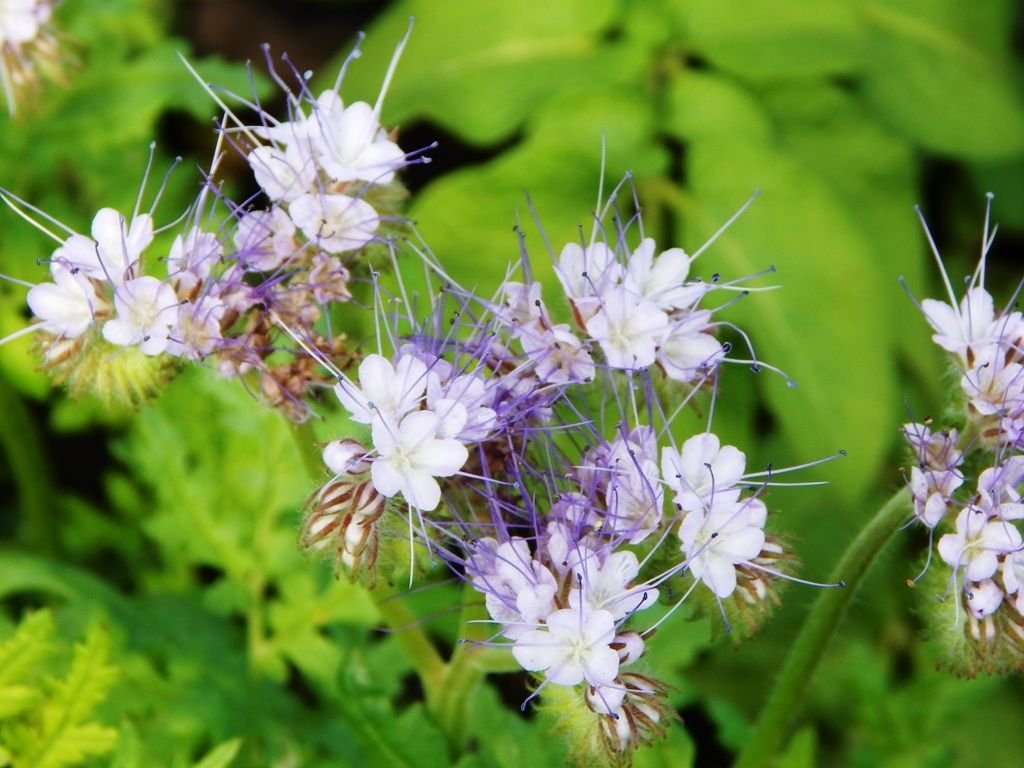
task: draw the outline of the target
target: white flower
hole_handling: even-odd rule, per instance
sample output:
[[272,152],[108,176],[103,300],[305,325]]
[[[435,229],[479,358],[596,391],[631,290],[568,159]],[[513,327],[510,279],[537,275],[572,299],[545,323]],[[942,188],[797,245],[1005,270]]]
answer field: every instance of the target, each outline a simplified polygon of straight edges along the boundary
[[255,148],[248,154],[247,159],[257,182],[272,202],[290,202],[315,189],[317,180],[316,165],[309,153],[303,150],[301,143],[291,143],[287,147],[261,146]]
[[525,632],[516,642],[512,654],[523,668],[530,671],[543,671],[548,681],[558,685],[573,686],[585,680],[592,686],[610,685],[618,674],[619,656],[610,646],[615,636],[615,623],[611,613],[603,610],[590,611],[574,609],[554,611],[548,616],[544,628]]
[[528,543],[524,539],[516,537],[499,545],[494,539],[486,538],[479,540],[470,558],[469,569],[473,586],[485,595],[485,604],[492,619],[502,625],[502,634],[511,639],[516,639],[543,620],[554,609],[554,597],[558,590],[557,582],[549,569],[531,556]]
[[559,384],[588,381],[594,377],[594,363],[588,351],[570,330],[568,324],[560,324],[546,329],[532,329],[522,332],[519,338],[524,352],[534,363],[534,373],[541,382]]
[[679,529],[681,547],[687,558],[687,566],[694,577],[701,580],[720,598],[729,597],[737,585],[736,565],[751,561],[759,555],[765,542],[764,526],[767,512],[764,504],[754,497],[739,501],[728,501],[716,496],[710,509],[690,511],[683,520]]
[[595,314],[600,305],[600,298],[612,286],[618,283],[622,278],[624,271],[622,267],[606,244],[598,242],[591,245],[585,249],[574,243],[567,244],[563,249],[556,267],[556,273],[568,297],[572,302],[579,323],[583,325]]
[[404,417],[397,427],[378,416],[374,418],[371,427],[373,443],[378,455],[371,464],[371,475],[374,486],[384,496],[391,497],[400,493],[410,505],[421,511],[432,511],[440,504],[440,486],[435,478],[451,476],[460,470],[468,458],[467,448],[455,440],[437,438],[438,416],[430,411],[417,411]]
[[30,42],[39,34],[41,26],[49,19],[51,11],[51,3],[38,0],[1,0],[0,5],[0,48],[6,44],[19,45]]
[[142,214],[133,219],[126,230],[124,217],[116,210],[104,207],[95,215],[91,229],[92,238],[77,234],[71,236],[53,253],[53,259],[63,263],[70,268],[80,270],[85,276],[117,285],[132,277],[144,249],[153,241],[153,226],[151,216]]
[[977,502],[978,506],[992,516],[1005,520],[1013,520],[1024,519],[1024,504],[1018,488],[1024,481],[1024,456],[1016,455],[1010,457],[999,466],[987,468],[979,475],[978,486],[979,495]]
[[586,609],[593,611],[606,610],[618,621],[635,611],[651,607],[658,599],[658,590],[646,585],[630,586],[639,573],[639,562],[634,552],[623,550],[610,554],[602,564],[595,553],[587,551],[573,569],[583,590],[573,589],[568,597],[571,608],[578,609],[581,596]]
[[27,302],[35,317],[43,321],[42,330],[62,338],[76,338],[85,332],[94,322],[97,311],[108,305],[98,296],[92,283],[81,274],[73,271],[60,262],[55,261],[50,264],[54,282],[35,285],[28,291]]
[[367,182],[384,184],[393,180],[395,171],[401,168],[405,161],[405,154],[381,126],[373,108],[365,102],[355,102],[346,107],[335,91],[325,91],[317,100],[310,120],[315,127],[310,133],[311,146],[326,174],[334,181],[362,180]]
[[1020,549],[1006,555],[1002,565],[1003,584],[1008,595],[1016,595],[1014,606],[1019,613],[1024,615],[1024,549]]
[[694,511],[708,507],[719,501],[735,501],[739,495],[739,490],[736,486],[742,478],[745,468],[745,455],[733,446],[721,446],[718,436],[709,432],[693,436],[683,444],[681,452],[669,447],[663,448],[661,466],[663,482],[676,493],[674,501],[683,511]]
[[362,361],[359,368],[359,387],[346,379],[337,384],[334,390],[342,405],[350,412],[352,420],[361,423],[370,424],[378,414],[384,418],[397,423],[409,412],[418,408],[427,386],[427,367],[421,360],[411,355],[402,355],[395,366],[386,358],[378,354],[371,354]]
[[427,377],[427,408],[438,414],[442,419],[441,436],[456,438],[463,442],[476,442],[486,439],[496,422],[496,411],[490,407],[494,399],[494,393],[480,374],[466,373],[444,382],[436,372],[440,367],[436,366]]
[[1000,415],[1013,412],[1024,404],[1024,365],[1015,362],[1005,363],[1002,355],[993,346],[993,359],[977,366],[963,375],[961,382],[964,392],[971,398],[970,403],[974,410],[981,415]]
[[380,220],[374,208],[362,200],[340,194],[318,194],[307,193],[296,198],[289,206],[289,213],[293,221],[307,239],[329,253],[335,254],[358,249],[374,239]]
[[166,349],[168,354],[194,360],[200,360],[214,351],[223,339],[221,332],[221,320],[227,310],[223,302],[213,296],[201,296],[198,301],[180,305],[178,309],[176,323],[170,331]]
[[660,344],[657,356],[657,360],[669,378],[684,382],[691,382],[703,376],[725,356],[725,352],[720,342],[707,332],[711,315],[710,311],[700,310],[687,313],[680,319],[673,318],[670,328]]
[[945,534],[938,542],[938,552],[944,561],[955,568],[963,568],[966,580],[976,582],[991,578],[998,568],[998,557],[1021,548],[1023,543],[1020,532],[1011,523],[990,518],[976,507],[970,506],[962,510],[956,521],[956,533]]
[[179,304],[178,298],[170,286],[152,277],[144,276],[127,281],[116,290],[114,298],[116,316],[104,324],[102,334],[109,342],[123,346],[138,345],[141,351],[148,355],[156,355],[164,352],[168,345],[171,327],[177,323]]
[[909,485],[914,502],[916,516],[929,528],[934,528],[945,516],[950,507],[950,494],[964,482],[963,475],[954,469],[941,471],[923,470],[914,465],[911,469],[911,475]]
[[967,291],[958,308],[934,299],[925,299],[920,303],[925,316],[936,332],[932,338],[940,347],[958,355],[966,365],[973,365],[973,361],[968,358],[968,349],[974,347],[973,352],[994,341],[992,334],[995,317],[994,304],[991,296],[983,287],[974,287]]
[[664,310],[692,308],[708,290],[708,285],[702,282],[685,283],[691,262],[689,257],[682,248],[670,248],[654,258],[655,242],[652,238],[645,238],[627,261],[627,277],[642,297]]
[[181,295],[188,295],[203,281],[209,277],[213,267],[222,257],[222,245],[216,235],[194,228],[183,235],[176,236],[167,257],[168,276],[176,281],[177,289]]
[[586,331],[600,344],[609,367],[627,370],[634,370],[650,366],[655,362],[657,348],[669,327],[669,317],[650,301],[644,300],[623,286],[616,286],[605,292],[601,298],[599,311],[586,322]]
[[547,314],[546,309],[540,297],[542,287],[539,282],[525,284],[513,281],[505,281],[500,288],[504,298],[503,302],[494,306],[493,312],[510,326],[509,331],[514,338],[525,332],[534,333],[542,333],[545,329]]

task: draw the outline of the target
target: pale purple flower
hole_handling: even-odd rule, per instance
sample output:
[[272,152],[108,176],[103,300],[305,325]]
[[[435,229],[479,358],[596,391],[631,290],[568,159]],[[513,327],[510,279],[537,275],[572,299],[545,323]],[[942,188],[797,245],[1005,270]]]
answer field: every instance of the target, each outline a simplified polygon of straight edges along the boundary
[[767,510],[759,499],[730,500],[716,496],[708,510],[699,509],[687,513],[679,527],[679,537],[689,571],[711,589],[718,598],[727,598],[737,586],[736,566],[748,563],[759,555],[765,543],[764,527]]
[[103,324],[103,337],[113,344],[124,346],[135,345],[146,355],[157,355],[165,351],[169,342],[170,330],[177,322],[179,301],[173,289],[168,285],[152,277],[145,276],[129,280],[118,287],[114,296],[115,317]]
[[1000,556],[1019,549],[1024,545],[1020,532],[1010,523],[989,517],[976,507],[968,506],[961,511],[956,520],[956,532],[946,534],[938,541],[938,552],[945,562],[957,569],[963,568],[966,581],[978,582],[992,577],[997,572]]
[[307,193],[294,199],[289,206],[289,213],[296,226],[308,240],[329,253],[336,254],[359,249],[374,239],[380,220],[376,210],[363,200],[341,194]]
[[618,674],[619,656],[610,646],[615,636],[615,622],[611,613],[603,610],[592,611],[572,609],[551,612],[542,628],[524,633],[513,646],[513,655],[525,670],[543,672],[547,680],[557,685],[572,686],[585,681],[593,686],[610,685]]
[[467,449],[459,441],[437,437],[439,417],[430,411],[417,411],[407,415],[396,425],[379,416],[375,417],[371,425],[373,444],[377,454],[371,465],[371,476],[375,488],[386,497],[392,497],[400,493],[411,506],[421,511],[432,511],[440,505],[441,491],[436,478],[452,476],[462,468],[468,457]]
[[94,324],[97,311],[107,308],[107,303],[96,292],[94,285],[80,272],[74,271],[61,262],[55,261],[51,263],[51,272],[54,282],[37,284],[30,289],[27,296],[27,302],[35,317],[43,321],[41,326],[43,330],[60,338],[75,338],[86,332]]
[[707,431],[689,438],[678,451],[670,446],[663,449],[661,464],[662,480],[675,493],[674,502],[683,510],[688,512],[707,508],[719,501],[728,502],[737,501],[740,491],[738,485],[745,472],[745,455],[733,446],[722,446],[718,437]]
[[78,234],[71,235],[53,254],[53,260],[61,262],[73,270],[79,270],[87,277],[107,282],[117,286],[134,276],[143,252],[153,239],[153,219],[147,214],[139,214],[126,226],[125,218],[117,211],[111,208],[103,208],[98,211],[93,220],[91,230],[91,238]]

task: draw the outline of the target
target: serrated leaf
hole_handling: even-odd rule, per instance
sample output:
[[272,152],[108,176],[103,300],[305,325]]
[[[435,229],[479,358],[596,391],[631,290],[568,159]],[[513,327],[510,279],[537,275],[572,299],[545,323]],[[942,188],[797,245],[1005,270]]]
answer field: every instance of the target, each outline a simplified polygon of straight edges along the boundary
[[112,749],[118,738],[118,730],[90,721],[96,708],[106,696],[118,675],[118,671],[107,663],[110,641],[106,632],[98,625],[94,625],[84,641],[76,645],[70,669],[65,677],[54,683],[45,703],[30,723],[10,728],[10,743],[22,764],[42,768],[59,768],[75,764],[89,756],[103,755]]
[[9,718],[33,707],[41,700],[42,694],[38,689],[23,685],[5,685],[0,688],[0,719]]
[[37,611],[26,616],[19,624],[14,636],[0,644],[0,695],[8,687],[29,680],[53,653],[52,639],[54,632],[53,615],[48,611]]

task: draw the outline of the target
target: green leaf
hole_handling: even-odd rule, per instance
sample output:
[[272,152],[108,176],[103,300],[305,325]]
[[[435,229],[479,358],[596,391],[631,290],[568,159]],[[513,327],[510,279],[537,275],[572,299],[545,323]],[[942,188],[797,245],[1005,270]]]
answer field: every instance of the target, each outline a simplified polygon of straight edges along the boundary
[[0,644],[0,719],[10,717],[33,706],[42,697],[37,688],[26,684],[33,681],[38,672],[54,653],[53,639],[54,629],[53,616],[47,611],[38,611],[27,615],[20,623],[13,637]]
[[813,728],[805,727],[798,731],[791,739],[777,762],[777,768],[813,768],[816,764],[816,735]]
[[718,67],[756,81],[785,78],[797,78],[855,72],[862,66],[864,31],[858,17],[855,5],[841,0],[789,0],[783,3],[772,0],[747,0],[741,7],[716,0],[695,0],[677,4],[678,23],[682,29],[687,46]]
[[109,636],[99,625],[94,625],[83,642],[76,646],[70,670],[65,678],[54,682],[45,702],[29,721],[13,724],[5,729],[7,742],[17,758],[16,764],[30,765],[36,768],[59,768],[76,764],[88,757],[103,755],[112,750],[118,738],[117,730],[98,723],[88,722],[118,676],[118,671],[107,663],[110,643]]
[[[792,390],[775,374],[761,372],[763,392],[782,426],[782,436],[799,457],[827,456],[844,447],[850,456],[829,467],[825,476],[850,500],[866,489],[885,456],[898,416],[894,363],[886,339],[893,338],[893,301],[900,293],[891,276],[876,269],[877,257],[861,229],[858,216],[827,181],[788,154],[767,147],[708,141],[694,142],[689,156],[694,198],[690,203],[689,243],[700,243],[758,187],[764,191],[760,198],[699,263],[702,271],[723,273],[735,278],[775,265],[778,271],[768,283],[782,286],[781,290],[752,295],[730,310],[730,319],[750,331],[758,357],[785,370],[799,385]],[[727,371],[724,380],[749,374],[740,370]],[[828,516],[817,516],[819,526],[830,520]]]
[[225,768],[233,762],[239,751],[242,744],[242,740],[237,738],[222,743],[214,748],[199,761],[194,764],[193,768]]
[[[387,99],[384,116],[391,125],[426,118],[475,144],[491,144],[512,134],[539,107],[558,103],[561,99],[598,81],[607,88],[637,78],[645,63],[645,41],[635,45],[629,39],[612,45],[600,38],[615,19],[616,5],[612,0],[565,0],[559,3],[534,0],[513,4],[491,0],[469,3],[453,0],[410,0],[392,5],[369,29],[365,55],[350,68],[343,91],[347,100],[354,96],[374,103],[395,44],[403,37],[410,16],[416,16],[415,27]],[[331,67],[326,82],[332,82],[336,68]]]
[[[659,174],[667,162],[666,152],[651,142],[654,130],[652,106],[640,95],[593,90],[540,111],[529,126],[529,139],[491,162],[444,176],[423,191],[411,211],[425,240],[454,278],[488,296],[501,282],[509,265],[519,262],[519,245],[512,228],[517,221],[522,221],[538,279],[552,279],[551,261],[529,218],[524,196],[528,192],[541,223],[557,252],[567,242],[578,239],[579,226],[591,227],[591,213],[596,206],[601,169],[602,137],[608,149],[604,196],[629,169],[640,179]],[[407,273],[414,276],[423,269],[413,264]]]
[[[928,3],[921,0],[889,0],[866,5],[865,14],[871,32],[865,93],[882,122],[933,151],[974,160],[994,160],[1024,153],[1024,102],[1006,45],[1012,33],[1011,8],[1002,3],[987,3],[970,9],[955,0]],[[995,38],[980,39],[966,31],[978,27],[975,17],[984,17]]]

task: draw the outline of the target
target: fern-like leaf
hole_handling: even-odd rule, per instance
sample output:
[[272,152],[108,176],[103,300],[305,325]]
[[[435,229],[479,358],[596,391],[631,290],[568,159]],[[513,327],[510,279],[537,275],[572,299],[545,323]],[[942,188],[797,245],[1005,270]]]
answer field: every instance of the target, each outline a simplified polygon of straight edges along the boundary
[[104,699],[117,676],[117,670],[108,664],[110,640],[106,631],[97,624],[88,634],[84,642],[76,645],[70,669],[63,679],[45,681],[42,687],[48,692],[41,705],[0,732],[16,766],[32,766],[36,768],[62,768],[75,765],[92,756],[102,755],[113,749],[118,737],[118,730],[96,723],[89,722],[96,708]]
[[53,643],[54,625],[52,615],[47,611],[39,611],[25,616],[12,637],[0,645],[0,720],[12,717],[35,706],[43,697],[34,685],[30,684],[42,665],[50,658],[54,650]]

